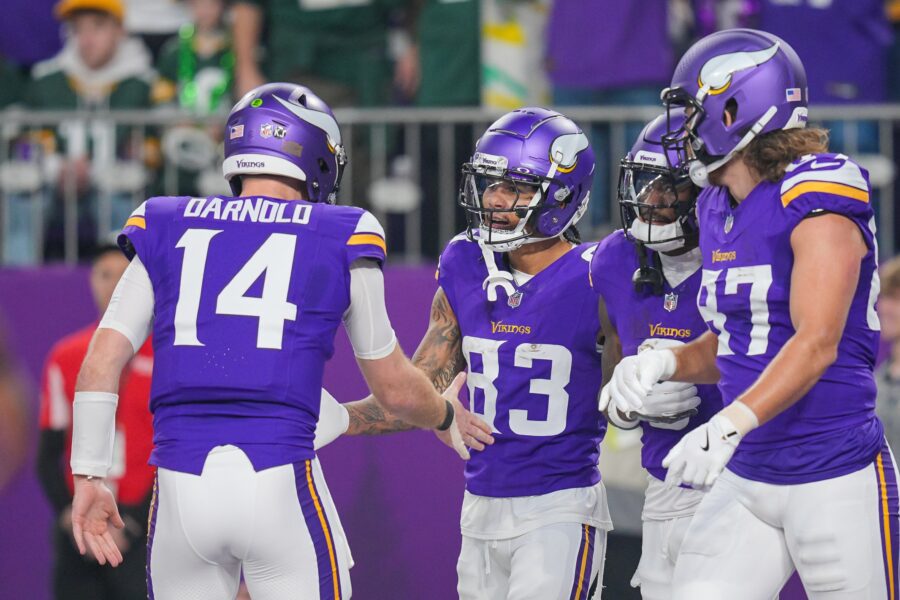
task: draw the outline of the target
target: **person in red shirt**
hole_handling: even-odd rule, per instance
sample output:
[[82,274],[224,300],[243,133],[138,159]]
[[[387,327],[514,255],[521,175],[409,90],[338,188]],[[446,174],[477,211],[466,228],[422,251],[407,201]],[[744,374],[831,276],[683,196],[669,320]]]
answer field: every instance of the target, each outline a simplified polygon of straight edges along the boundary
[[[71,450],[72,408],[76,378],[97,325],[96,321],[58,341],[51,350],[45,363],[42,377],[38,473],[43,489],[55,512],[53,588],[55,600],[125,600],[146,598],[146,531],[155,470],[146,463],[152,448],[152,415],[148,410],[153,362],[152,343],[149,339],[131,361],[121,380],[115,437],[113,465],[108,482],[117,496],[125,528],[114,532],[117,545],[126,559],[120,569],[103,569],[94,559],[80,555],[71,534],[71,509],[73,482],[69,462]],[[95,254],[90,275],[90,284],[99,315],[105,312],[117,283],[129,262],[117,247],[110,245],[99,248]]]

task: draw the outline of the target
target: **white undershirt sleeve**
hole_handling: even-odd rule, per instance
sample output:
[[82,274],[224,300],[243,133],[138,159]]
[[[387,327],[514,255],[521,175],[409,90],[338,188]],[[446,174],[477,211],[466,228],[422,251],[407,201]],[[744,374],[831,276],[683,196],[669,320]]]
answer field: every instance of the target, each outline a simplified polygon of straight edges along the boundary
[[117,284],[107,309],[97,328],[106,328],[115,330],[127,337],[136,354],[151,333],[154,311],[154,294],[152,284],[147,272],[139,257],[135,256]]
[[373,259],[361,259],[352,263],[350,271],[350,306],[342,318],[356,356],[361,359],[374,360],[386,357],[393,351],[397,343],[395,334],[390,322],[385,305],[383,272]]

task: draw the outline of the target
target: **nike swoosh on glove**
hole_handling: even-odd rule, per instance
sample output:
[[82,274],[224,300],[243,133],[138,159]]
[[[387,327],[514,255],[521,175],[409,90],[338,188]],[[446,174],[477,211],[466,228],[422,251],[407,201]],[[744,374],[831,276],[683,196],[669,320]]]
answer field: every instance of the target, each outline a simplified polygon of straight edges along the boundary
[[689,432],[669,452],[662,462],[663,467],[668,469],[666,484],[673,487],[683,484],[699,489],[706,489],[710,487],[725,468],[742,438],[741,434],[729,418],[720,413],[712,417],[710,421]]

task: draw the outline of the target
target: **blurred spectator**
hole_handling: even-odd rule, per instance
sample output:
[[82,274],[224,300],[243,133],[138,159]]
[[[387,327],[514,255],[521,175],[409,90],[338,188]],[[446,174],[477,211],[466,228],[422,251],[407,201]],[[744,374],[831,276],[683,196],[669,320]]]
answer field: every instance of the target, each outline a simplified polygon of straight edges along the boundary
[[[888,95],[888,57],[893,35],[885,10],[885,0],[762,0],[759,28],[781,37],[793,47],[803,62],[807,72],[809,100],[811,104],[857,104],[886,102]],[[824,124],[830,130],[831,146],[836,151],[872,153],[878,152],[878,131],[876,122],[866,121],[855,123],[837,121]]]
[[178,36],[168,41],[162,49],[157,65],[159,78],[154,87],[154,100],[158,102],[174,101],[180,108],[202,115],[227,112],[232,106],[232,86],[234,70],[234,57],[229,34],[224,25],[225,0],[187,0],[191,15],[191,21],[180,28]]
[[124,7],[121,0],[62,0],[56,7],[56,15],[65,25],[69,35],[61,52],[51,59],[35,66],[32,81],[27,93],[27,103],[30,108],[41,109],[112,108],[142,108],[150,106],[150,86],[153,74],[149,54],[140,41],[126,37],[123,25]]
[[405,96],[421,106],[477,106],[480,101],[480,51],[479,0],[412,0],[411,20],[414,40],[400,55],[395,70],[395,82]]
[[816,104],[883,103],[887,97],[887,70],[888,50],[892,42],[892,31],[885,12],[885,0],[762,0],[760,15],[760,28],[781,37],[793,47],[803,62],[807,73],[810,102]]
[[[670,37],[668,0],[644,0],[640,2],[624,2],[620,0],[557,0],[552,3],[547,31],[547,69],[553,88],[553,102],[558,106],[659,105],[660,90],[669,83],[674,65],[674,52]],[[592,220],[595,224],[609,221],[611,213],[610,200],[610,131],[608,125],[593,129],[593,145],[598,165],[591,205]],[[620,143],[626,148],[637,136],[644,125],[642,121],[629,124]]]
[[[391,10],[402,6],[406,0],[238,0],[233,7],[233,33],[236,61],[236,80],[238,95],[242,94],[267,81],[288,81],[308,86],[332,107],[361,106],[377,106],[385,103],[390,79],[387,40],[388,22]],[[261,43],[267,49],[260,65],[259,54]],[[266,38],[261,37],[265,27]]]
[[24,80],[18,68],[13,64],[0,55],[0,110],[20,101],[24,92]]
[[29,416],[23,383],[4,338],[0,335],[0,494],[15,475],[26,457],[28,445]]
[[[146,598],[146,530],[155,470],[146,463],[152,447],[152,421],[149,409],[150,386],[153,360],[152,343],[148,340],[131,362],[120,382],[113,464],[108,481],[118,499],[120,512],[126,526],[123,530],[113,529],[113,536],[124,557],[124,562],[117,568],[102,567],[92,559],[79,554],[71,534],[71,507],[73,484],[69,463],[71,450],[72,408],[76,378],[96,326],[95,322],[59,341],[51,350],[44,367],[42,382],[38,468],[39,480],[55,514],[53,583],[54,597],[58,600],[119,600]],[[104,313],[117,283],[129,262],[116,246],[106,246],[98,250],[90,273],[90,284],[99,315]]]
[[[35,66],[32,79],[26,91],[26,106],[37,110],[76,109],[103,112],[109,109],[139,109],[151,106],[150,92],[153,74],[149,53],[139,40],[126,37],[123,25],[124,7],[121,0],[62,0],[56,7],[57,17],[64,22],[68,35],[64,48],[56,57]],[[101,118],[96,120],[73,120],[65,122],[49,136],[43,137],[47,168],[46,177],[59,184],[52,190],[60,195],[50,208],[45,235],[45,253],[50,259],[64,255],[65,212],[62,199],[78,199],[78,246],[86,252],[108,231],[124,222],[132,208],[132,194],[144,184],[145,175],[141,159],[152,161],[159,158],[153,146],[142,143],[146,139],[134,130],[123,126],[117,127]]]
[[891,345],[888,358],[876,371],[876,381],[878,388],[876,411],[884,425],[886,438],[892,447],[900,447],[900,257],[895,257],[884,264],[880,270],[881,290],[878,302],[878,313],[881,324],[881,340]]
[[188,22],[189,18],[188,11],[181,0],[126,0],[126,9],[125,27],[129,34],[139,36],[151,53],[154,60],[157,59],[162,48],[179,30],[182,25]]

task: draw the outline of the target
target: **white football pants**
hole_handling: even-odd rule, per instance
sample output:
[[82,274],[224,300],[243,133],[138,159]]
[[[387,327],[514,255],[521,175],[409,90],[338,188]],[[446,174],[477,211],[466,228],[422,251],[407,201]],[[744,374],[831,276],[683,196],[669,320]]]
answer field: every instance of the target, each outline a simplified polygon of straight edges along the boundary
[[898,591],[898,504],[897,471],[889,449],[886,444],[873,464],[859,471],[832,479],[798,485],[775,485],[744,479],[726,469],[703,500],[689,527],[676,564],[673,596],[675,600],[767,600],[774,598],[796,568],[810,600],[896,600]]
[[[543,526],[516,537],[499,540],[484,540],[463,536],[461,551],[457,565],[458,577],[458,591],[460,600],[579,600],[600,599],[607,531],[584,524],[574,523],[558,523]],[[588,595],[593,585],[597,591],[593,596]]]
[[351,560],[346,540],[317,459],[271,468],[256,473],[245,453],[235,446],[221,446],[210,451],[201,476],[159,468],[157,476],[148,534],[147,573],[150,600],[232,600],[237,594],[242,567],[245,580],[253,600],[342,600],[351,598],[349,571]]

